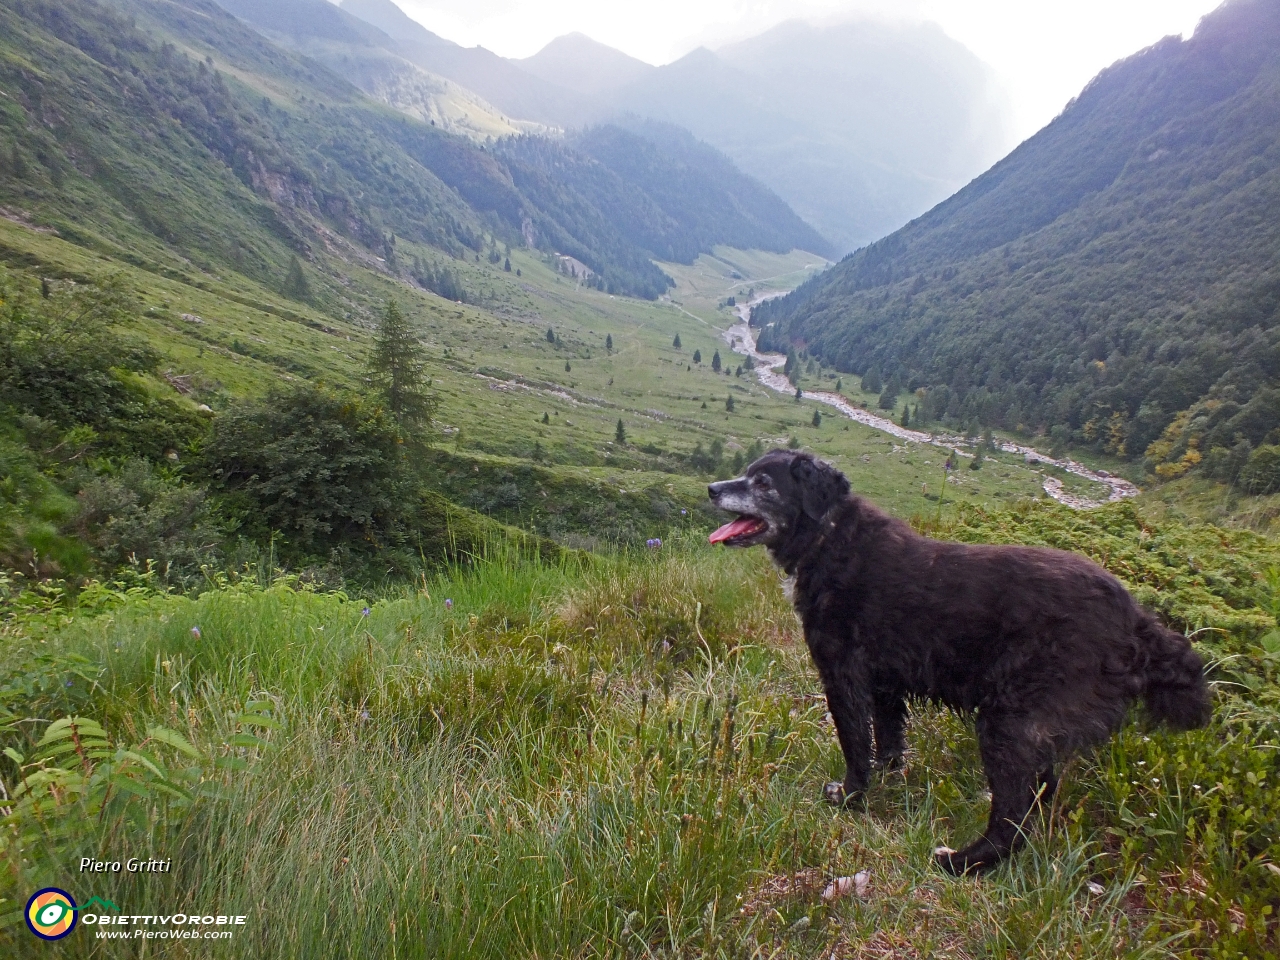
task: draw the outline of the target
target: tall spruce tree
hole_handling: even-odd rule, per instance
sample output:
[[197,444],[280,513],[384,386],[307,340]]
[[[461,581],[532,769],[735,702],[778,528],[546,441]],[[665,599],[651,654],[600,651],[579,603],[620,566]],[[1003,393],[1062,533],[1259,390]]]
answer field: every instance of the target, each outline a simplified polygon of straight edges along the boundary
[[393,299],[388,305],[379,325],[374,345],[369,358],[370,382],[385,404],[388,411],[402,429],[418,432],[428,427],[438,406],[438,397],[428,389],[424,376],[425,351]]

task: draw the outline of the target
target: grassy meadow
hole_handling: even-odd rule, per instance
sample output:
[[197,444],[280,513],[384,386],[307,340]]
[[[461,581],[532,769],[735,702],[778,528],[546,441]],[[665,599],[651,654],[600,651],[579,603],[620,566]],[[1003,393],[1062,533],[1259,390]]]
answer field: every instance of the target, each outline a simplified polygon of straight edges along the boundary
[[[4,622],[5,783],[23,786],[6,804],[1,882],[5,955],[255,957],[1127,957],[1271,955],[1277,944],[1280,844],[1277,669],[1274,623],[1280,580],[1253,575],[1280,562],[1275,544],[1255,535],[1147,521],[1127,503],[1081,515],[1052,504],[1026,504],[1010,514],[968,508],[923,528],[953,538],[1051,543],[1083,550],[1108,563],[1146,599],[1158,594],[1169,619],[1191,631],[1213,665],[1218,707],[1210,729],[1174,736],[1132,724],[1108,746],[1071,762],[1054,808],[1013,863],[981,879],[949,880],[929,863],[935,843],[968,839],[985,823],[984,783],[970,724],[924,704],[912,709],[908,768],[876,780],[864,808],[839,812],[819,801],[821,783],[839,775],[842,760],[795,620],[764,554],[708,549],[699,534],[669,533],[661,549],[605,556],[569,555],[555,565],[505,552],[374,599],[318,592],[266,570],[193,597],[89,589],[73,607],[31,597]],[[47,884],[110,900],[127,913],[212,912],[248,917],[228,941],[107,941],[84,925],[55,948],[30,937],[18,916],[29,892]],[[171,857],[169,874],[79,874],[79,858]],[[849,895],[823,898],[834,879],[862,876]]]

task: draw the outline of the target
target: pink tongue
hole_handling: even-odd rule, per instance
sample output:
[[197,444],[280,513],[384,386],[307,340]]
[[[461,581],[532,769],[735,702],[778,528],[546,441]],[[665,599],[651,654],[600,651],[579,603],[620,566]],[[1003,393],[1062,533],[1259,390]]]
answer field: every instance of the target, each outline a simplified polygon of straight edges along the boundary
[[750,517],[741,517],[720,527],[709,536],[709,543],[714,544],[743,534],[756,532],[763,524],[758,518]]

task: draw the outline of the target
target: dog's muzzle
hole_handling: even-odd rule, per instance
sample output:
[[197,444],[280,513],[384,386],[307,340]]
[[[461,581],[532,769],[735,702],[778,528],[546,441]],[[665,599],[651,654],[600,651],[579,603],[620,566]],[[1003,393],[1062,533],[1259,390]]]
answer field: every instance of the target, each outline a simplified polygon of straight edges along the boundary
[[745,541],[767,529],[767,522],[751,512],[755,505],[750,496],[748,484],[744,477],[733,480],[717,482],[708,486],[709,497],[717,508],[739,513],[739,517],[714,531],[708,539],[711,544],[726,543],[731,545]]

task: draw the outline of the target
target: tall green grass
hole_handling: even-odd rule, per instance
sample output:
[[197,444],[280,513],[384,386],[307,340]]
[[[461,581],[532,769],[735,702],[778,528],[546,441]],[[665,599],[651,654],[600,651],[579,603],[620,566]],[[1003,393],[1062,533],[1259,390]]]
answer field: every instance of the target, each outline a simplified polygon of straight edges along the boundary
[[[66,714],[93,718],[117,747],[155,758],[180,796],[140,773],[128,798],[53,797],[35,817],[11,802],[4,840],[2,947],[14,955],[48,955],[14,913],[40,885],[108,898],[128,913],[209,912],[249,917],[229,941],[165,941],[166,957],[491,957],[1068,956],[1265,955],[1275,944],[1276,879],[1267,865],[1274,822],[1275,712],[1264,703],[1224,692],[1213,729],[1180,737],[1130,728],[1108,746],[1074,762],[1049,818],[1029,826],[1030,848],[988,878],[944,879],[930,864],[934,844],[971,838],[985,822],[982,773],[970,727],[950,713],[921,706],[912,713],[910,767],[876,781],[864,809],[839,813],[820,802],[820,783],[839,775],[842,762],[794,617],[763,555],[713,550],[676,540],[657,552],[551,563],[507,557],[479,563],[376,601],[249,581],[191,598],[135,596],[108,612],[48,628],[12,626],[3,703],[16,714],[4,737],[32,774],[47,721]],[[109,859],[151,855],[173,858],[170,874],[90,876],[74,870],[81,856]],[[60,946],[64,956],[148,956],[157,941],[99,941],[83,926]],[[866,870],[865,895],[824,900],[826,882]],[[2,771],[10,790],[23,779],[11,758]]]

